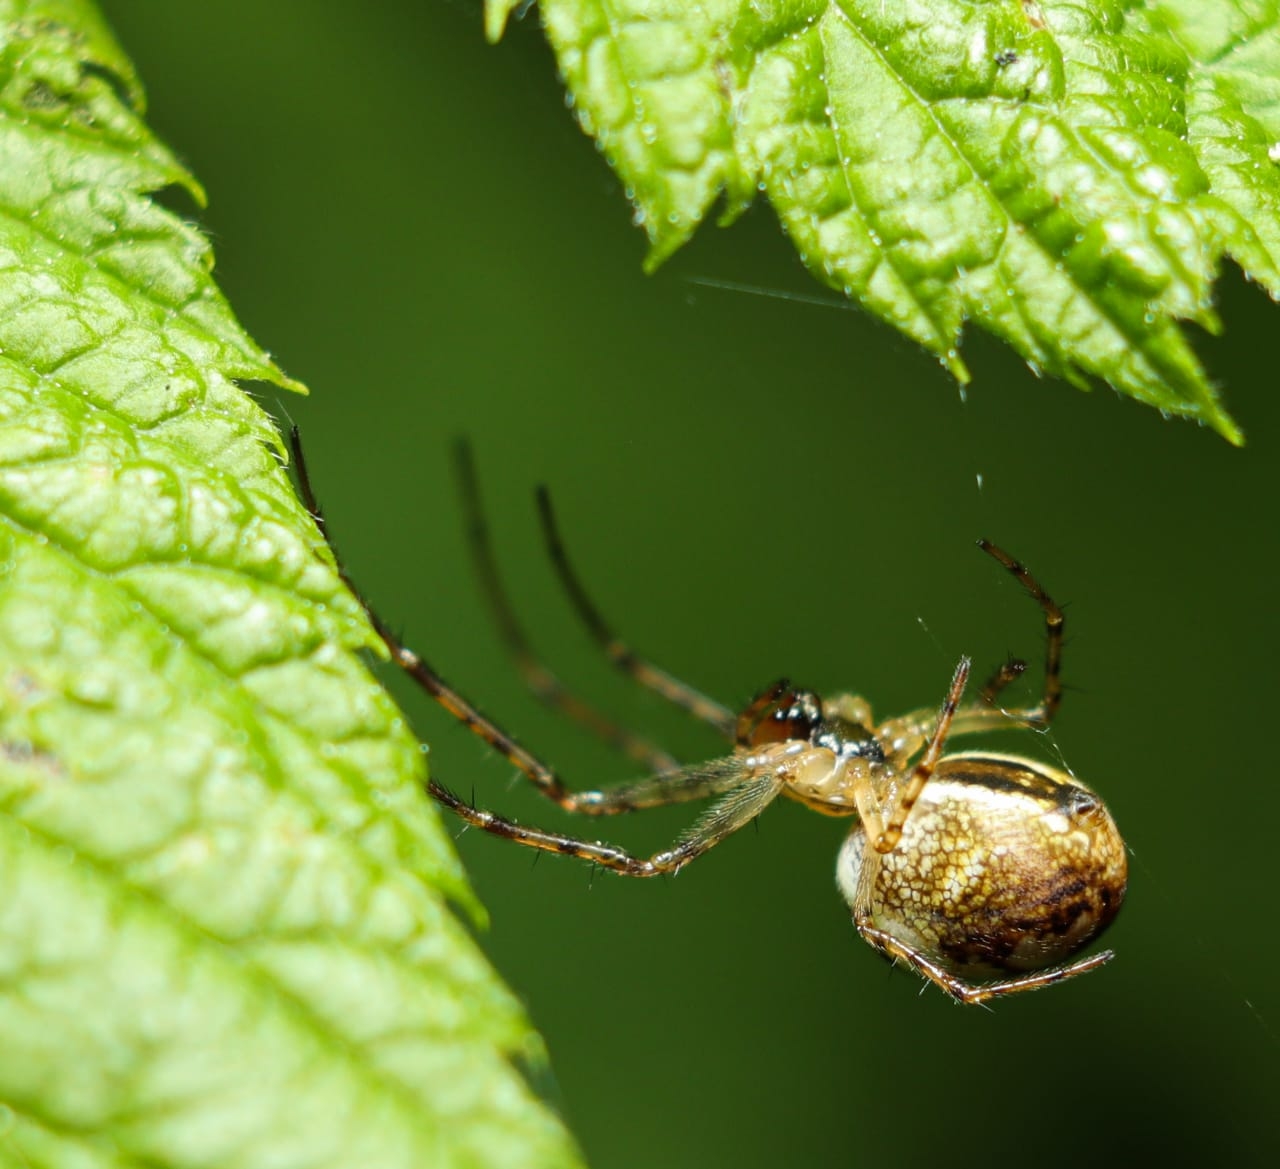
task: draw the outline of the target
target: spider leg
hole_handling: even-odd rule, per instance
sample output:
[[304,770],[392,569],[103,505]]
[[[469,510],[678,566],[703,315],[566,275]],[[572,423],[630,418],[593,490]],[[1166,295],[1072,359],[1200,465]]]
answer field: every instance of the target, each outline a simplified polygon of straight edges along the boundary
[[607,815],[695,801],[723,794],[740,785],[750,776],[750,767],[745,756],[732,755],[677,770],[614,786],[604,790],[573,793],[574,810],[588,812],[595,815]]
[[[977,701],[959,709],[955,714],[950,733],[954,735],[965,735],[990,730],[1007,729],[1011,721],[1042,730],[1050,724],[1061,703],[1062,689],[1060,676],[1065,616],[1061,608],[1049,595],[1024,565],[995,544],[982,538],[977,545],[1017,578],[1027,592],[1040,606],[1045,617],[1046,645],[1044,689],[1039,703],[1030,707],[1005,709],[996,705],[1000,693],[1027,670],[1026,662],[1018,658],[1011,658],[996,669],[984,685]],[[923,733],[932,725],[933,712],[926,709],[893,719],[894,724]]]
[[974,1005],[1009,994],[1039,989],[1091,971],[1113,958],[1113,952],[1107,951],[1070,963],[1000,981],[981,983],[969,983],[927,956],[873,925],[868,917],[855,918],[855,925],[860,936],[889,957],[906,963],[953,998],[965,1004]]
[[994,707],[999,694],[1026,671],[1027,663],[1021,659],[1011,657],[994,671],[984,684],[979,694],[978,705],[984,707]]
[[570,792],[554,772],[519,744],[444,680],[442,676],[414,651],[403,644],[367,601],[346,569],[329,534],[327,525],[311,482],[298,428],[294,426],[290,433],[290,441],[302,502],[316,520],[333,554],[339,575],[360,604],[378,635],[386,646],[393,661],[440,705],[470,730],[517,766],[546,796],[562,806],[567,806],[570,800]]
[[613,872],[632,877],[649,877],[675,872],[759,815],[777,795],[784,781],[771,771],[750,779],[734,789],[671,848],[644,858],[604,842],[592,842],[518,823],[467,803],[433,780],[427,785],[431,796],[473,827],[524,846],[590,861]]
[[939,712],[930,738],[923,755],[912,771],[905,785],[899,794],[893,811],[886,819],[881,830],[873,833],[873,825],[867,825],[868,836],[877,852],[886,853],[891,852],[900,840],[906,820],[940,759],[960,703],[970,670],[970,658],[962,657],[956,668],[949,691]]
[[[1039,703],[1032,707],[1005,712],[1008,716],[1036,727],[1045,727],[1054,719],[1061,702],[1062,690],[1060,674],[1065,620],[1063,611],[1025,566],[998,546],[985,539],[979,539],[978,546],[997,561],[1018,580],[1024,589],[1039,605],[1044,615],[1046,631],[1046,646],[1044,688]],[[1003,676],[1003,671],[993,678],[993,682]],[[996,694],[1002,686],[996,685]],[[1014,674],[1006,680],[1012,681]]]
[[473,563],[489,607],[508,651],[530,690],[547,705],[584,725],[611,746],[653,771],[664,772],[678,768],[679,762],[670,754],[618,724],[571,692],[534,652],[517,618],[497,567],[481,497],[474,456],[469,442],[460,438],[455,445],[455,469],[466,519],[467,533]]
[[[609,815],[638,808],[696,799],[725,790],[724,776],[713,767],[692,768],[666,777],[661,776],[622,787],[616,797],[608,791],[570,791],[555,771],[529,752],[454,688],[418,654],[402,642],[365,599],[343,565],[329,537],[323,514],[311,483],[299,432],[296,426],[290,431],[290,442],[302,501],[319,525],[331,549],[340,576],[360,604],[396,664],[449,713],[518,768],[542,794],[566,810],[595,815]],[[452,808],[469,807],[451,795],[443,802]],[[742,765],[732,756],[728,761],[737,765],[737,777],[741,779]],[[437,784],[428,788],[435,796]]]
[[638,655],[631,647],[616,637],[588,596],[569,559],[559,532],[549,493],[545,487],[540,487],[536,493],[546,547],[558,575],[577,613],[593,637],[616,667],[631,678],[712,727],[726,738],[733,740],[738,720],[732,711]]

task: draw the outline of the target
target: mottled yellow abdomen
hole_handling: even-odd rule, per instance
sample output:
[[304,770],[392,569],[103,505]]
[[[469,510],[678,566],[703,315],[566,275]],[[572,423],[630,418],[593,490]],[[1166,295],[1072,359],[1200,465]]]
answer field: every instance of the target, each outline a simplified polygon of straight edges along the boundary
[[886,935],[952,971],[1038,971],[1065,961],[1107,928],[1123,902],[1127,878],[1125,848],[1110,813],[1096,794],[1064,771],[1023,758],[985,753],[965,753],[944,758],[921,794],[894,849],[884,855],[866,847],[866,833],[855,827],[839,856],[838,881],[860,927]]

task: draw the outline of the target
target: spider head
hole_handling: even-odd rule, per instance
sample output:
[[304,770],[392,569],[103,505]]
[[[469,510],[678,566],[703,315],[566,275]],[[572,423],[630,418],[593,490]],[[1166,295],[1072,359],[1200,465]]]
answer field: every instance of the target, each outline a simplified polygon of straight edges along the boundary
[[823,721],[823,703],[814,692],[793,688],[788,680],[781,679],[755,697],[738,719],[736,739],[740,746],[756,748],[790,740],[810,741]]

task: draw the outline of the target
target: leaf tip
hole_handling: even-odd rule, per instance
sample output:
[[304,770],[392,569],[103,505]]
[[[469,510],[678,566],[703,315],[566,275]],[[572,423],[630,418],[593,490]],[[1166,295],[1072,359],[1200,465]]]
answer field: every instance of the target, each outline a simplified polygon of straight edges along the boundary
[[263,381],[282,389],[296,393],[302,396],[309,396],[311,390],[305,383],[288,375],[273,358],[270,354],[259,350],[257,356],[261,364],[259,368],[247,376],[254,380]]
[[972,376],[967,366],[960,355],[958,347],[953,346],[946,351],[938,355],[940,362],[956,381],[962,391],[971,383]]
[[507,23],[511,14],[519,5],[522,0],[486,0],[484,18],[486,39],[491,43],[497,44],[504,34]]
[[643,261],[642,267],[645,275],[652,275],[689,239],[692,229],[693,228],[656,231],[649,233],[649,249]]
[[1239,448],[1245,445],[1245,434],[1222,405],[1220,397],[1213,386],[1203,382],[1202,392],[1197,403],[1189,409],[1175,411],[1198,421],[1201,425],[1212,429],[1233,446]]
[[183,174],[182,185],[200,210],[206,209],[208,205],[208,196],[205,188],[194,176],[188,172]]
[[1232,445],[1238,448],[1245,446],[1245,437],[1243,432],[1225,411],[1215,411],[1208,424]]

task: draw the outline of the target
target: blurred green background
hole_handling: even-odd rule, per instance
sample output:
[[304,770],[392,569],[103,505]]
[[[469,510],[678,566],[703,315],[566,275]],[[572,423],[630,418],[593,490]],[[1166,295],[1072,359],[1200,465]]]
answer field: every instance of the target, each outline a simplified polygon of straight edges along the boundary
[[[1276,780],[1280,411],[1275,374],[1280,311],[1231,271],[1220,289],[1228,333],[1199,347],[1249,438],[1245,450],[1114,396],[1037,381],[1009,352],[975,334],[965,348],[976,379],[966,398],[930,358],[857,312],[704,287],[706,278],[819,297],[764,207],[727,232],[709,227],[653,279],[640,274],[644,245],[614,178],[572,120],[535,16],[486,47],[477,2],[105,0],[104,8],[148,86],[152,122],[207,186],[221,283],[251,333],[314,392],[309,400],[265,392],[302,425],[333,533],[368,595],[444,673],[576,782],[625,779],[633,769],[528,698],[506,661],[469,570],[447,456],[454,435],[473,438],[504,566],[529,630],[563,678],[692,760],[719,751],[715,738],[609,674],[574,621],[540,552],[531,487],[549,482],[583,573],[617,627],[654,658],[735,706],[782,672],[820,691],[860,690],[883,715],[939,700],[961,651],[986,668],[1011,650],[1040,661],[1037,610],[972,544],[986,534],[1018,553],[1069,608],[1066,707],[1051,739],[1007,738],[1002,745],[1062,757],[1108,799],[1133,851],[1130,902],[1108,939],[1119,955],[1109,968],[1069,985],[983,1009],[960,1009],[858,941],[831,875],[843,827],[788,803],[672,881],[630,883],[468,833],[459,845],[493,920],[483,943],[546,1035],[552,1068],[535,1076],[598,1168],[805,1165],[1176,1164],[1273,1164],[1280,1030],[1275,864],[1280,787]],[[511,768],[388,672],[444,781],[509,814],[561,828],[570,821],[514,781]],[[680,810],[583,828],[644,850],[667,843],[689,816]]]

